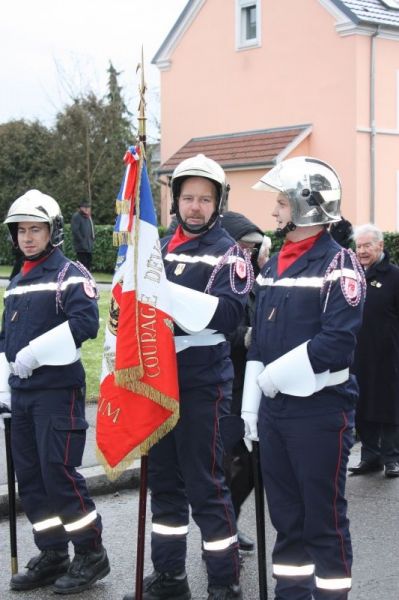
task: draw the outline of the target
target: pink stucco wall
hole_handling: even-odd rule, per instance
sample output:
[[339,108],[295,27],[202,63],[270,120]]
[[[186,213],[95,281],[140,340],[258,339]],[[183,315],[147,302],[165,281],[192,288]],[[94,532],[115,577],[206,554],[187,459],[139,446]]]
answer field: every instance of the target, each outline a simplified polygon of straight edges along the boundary
[[[343,184],[343,213],[354,223],[370,219],[370,133],[358,129],[370,127],[369,93],[370,53],[371,37],[360,35],[340,36],[335,29],[335,19],[318,0],[263,0],[262,5],[262,43],[259,48],[235,51],[235,1],[207,0],[171,55],[172,67],[161,73],[162,162],[167,159],[191,138],[235,132],[309,123],[313,125],[312,135],[300,149],[329,162],[337,169]],[[396,72],[399,68],[399,41],[378,38],[376,62],[376,127],[395,129],[397,125]],[[384,228],[396,220],[396,205],[393,201],[387,211],[382,205],[380,198],[396,198],[396,175],[399,153],[399,136],[376,134],[376,180],[378,187],[376,215],[376,223]],[[251,189],[253,172],[239,171],[228,175],[231,183],[230,208],[243,211],[265,228],[273,227],[273,220],[265,213],[263,203]]]

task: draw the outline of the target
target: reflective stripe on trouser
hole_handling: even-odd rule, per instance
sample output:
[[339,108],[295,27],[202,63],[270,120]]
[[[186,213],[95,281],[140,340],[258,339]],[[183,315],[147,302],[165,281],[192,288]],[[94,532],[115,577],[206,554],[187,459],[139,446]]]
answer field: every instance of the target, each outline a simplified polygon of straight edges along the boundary
[[[344,497],[347,461],[353,441],[353,411],[314,415],[302,405],[303,414],[299,416],[296,398],[277,396],[272,402],[263,398],[260,410],[258,427],[260,442],[262,469],[271,520],[278,534],[273,552],[274,575],[277,579],[276,596],[282,600],[310,599],[312,591],[315,598],[330,598],[334,600],[344,598],[350,585],[352,554],[348,520],[346,514],[347,505]],[[335,591],[326,586],[332,583],[343,586]],[[310,565],[315,565],[315,575],[306,573]],[[300,570],[289,573],[293,567]],[[273,455],[273,462],[267,459]]]
[[84,395],[80,389],[25,390],[13,390],[12,449],[20,496],[25,513],[33,525],[35,542],[41,550],[52,548],[65,548],[69,540],[79,547],[96,548],[101,542],[101,518],[96,512],[95,505],[88,493],[84,478],[77,472],[76,467],[81,464],[87,425],[84,416]]
[[161,572],[178,571],[185,569],[186,549],[186,536],[185,529],[189,521],[189,504],[191,505],[193,518],[201,530],[209,582],[214,585],[228,585],[239,580],[238,545],[236,541],[236,527],[234,513],[228,488],[225,482],[222,465],[223,451],[218,432],[217,418],[230,411],[231,384],[222,386],[207,386],[180,393],[180,419],[175,428],[151,449],[149,456],[149,482],[153,523],[152,542],[152,558],[155,569]]
[[38,532],[45,531],[58,526],[63,526],[66,532],[77,531],[80,529],[82,529],[97,519],[97,511],[93,510],[85,516],[76,520],[76,521],[69,523],[62,523],[61,519],[58,517],[49,518],[39,522],[33,523],[33,527],[34,531]]
[[[351,589],[351,578],[326,578],[314,577],[315,566],[313,564],[299,565],[289,565],[273,564],[273,575],[275,578],[282,577],[286,578],[285,587],[290,587],[289,581],[295,582],[295,585],[300,585],[305,591],[305,598],[312,589],[315,598],[345,598],[347,591]],[[324,589],[324,594],[321,593]]]

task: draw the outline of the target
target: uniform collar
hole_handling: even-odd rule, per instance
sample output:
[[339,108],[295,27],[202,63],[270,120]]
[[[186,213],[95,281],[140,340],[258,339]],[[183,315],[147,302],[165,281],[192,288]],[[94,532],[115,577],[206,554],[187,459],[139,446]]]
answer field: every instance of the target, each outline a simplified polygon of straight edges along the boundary
[[39,264],[25,275],[19,280],[25,282],[38,279],[42,277],[45,271],[51,271],[59,268],[60,258],[64,256],[59,248],[55,248],[48,257],[45,261]]
[[316,241],[310,249],[302,255],[291,265],[283,272],[282,277],[292,276],[304,270],[310,262],[316,261],[324,257],[327,247],[331,246],[332,242],[336,247],[337,252],[342,248],[334,241],[326,230]]
[[[220,221],[220,217],[218,217],[213,227],[197,237],[191,238],[185,242],[176,247],[175,250],[180,252],[184,250],[190,250],[197,249],[201,245],[214,245],[215,241],[219,239],[224,236],[225,237],[229,235],[226,230],[222,229]],[[235,242],[231,237],[232,241],[232,246]],[[167,239],[167,244],[169,241]]]

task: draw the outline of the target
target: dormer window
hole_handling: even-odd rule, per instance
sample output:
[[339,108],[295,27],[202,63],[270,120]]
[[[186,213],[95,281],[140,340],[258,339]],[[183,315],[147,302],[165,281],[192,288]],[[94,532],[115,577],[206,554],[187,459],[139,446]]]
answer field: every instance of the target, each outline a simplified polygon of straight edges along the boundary
[[238,49],[242,49],[260,45],[260,0],[236,0],[236,44]]

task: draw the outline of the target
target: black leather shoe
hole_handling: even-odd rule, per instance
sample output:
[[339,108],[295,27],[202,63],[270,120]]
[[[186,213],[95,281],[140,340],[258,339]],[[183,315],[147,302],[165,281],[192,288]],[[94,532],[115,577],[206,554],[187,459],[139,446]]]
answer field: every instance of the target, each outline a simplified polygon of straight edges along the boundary
[[243,597],[241,588],[239,584],[232,584],[228,586],[216,586],[210,585],[208,588],[208,600],[242,600]]
[[348,471],[353,475],[361,475],[369,473],[383,470],[383,465],[378,462],[372,462],[361,460],[357,465],[353,467],[349,467]]
[[62,575],[67,572],[70,562],[67,551],[45,550],[38,555],[29,560],[26,566],[27,570],[26,573],[19,573],[12,576],[9,587],[13,590],[31,590],[52,584]]
[[242,551],[246,552],[250,552],[254,550],[254,541],[240,530],[238,530],[238,539],[239,549]]
[[392,463],[387,463],[385,466],[385,476],[389,478],[399,477],[399,463],[397,462],[390,462]]
[[95,551],[90,550],[82,552],[75,548],[75,555],[66,574],[55,581],[53,592],[61,594],[71,594],[83,591],[89,588],[97,581],[105,577],[110,571],[110,567],[109,562],[105,548],[102,545],[99,550]]
[[[143,600],[191,600],[191,593],[188,585],[187,576],[185,571],[178,573],[162,573],[155,571],[152,574],[144,578],[143,583]],[[125,595],[122,600],[135,600],[135,595]]]

